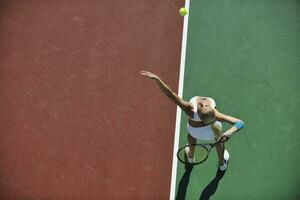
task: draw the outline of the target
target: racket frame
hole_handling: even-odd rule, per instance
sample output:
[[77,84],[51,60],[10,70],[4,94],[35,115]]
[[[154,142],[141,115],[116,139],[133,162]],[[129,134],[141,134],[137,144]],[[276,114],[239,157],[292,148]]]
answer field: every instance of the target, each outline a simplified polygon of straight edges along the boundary
[[[190,144],[192,145],[188,144],[183,146],[178,149],[177,153],[177,157],[180,162],[184,164],[193,165],[198,165],[206,161],[211,150],[218,142],[214,143],[208,143]],[[198,162],[193,163],[189,163],[187,160],[187,156],[185,152],[185,148],[192,146],[201,146],[201,148],[204,148],[207,152],[207,153],[206,157],[202,160]],[[184,156],[184,160],[181,159],[179,155],[183,150]]]

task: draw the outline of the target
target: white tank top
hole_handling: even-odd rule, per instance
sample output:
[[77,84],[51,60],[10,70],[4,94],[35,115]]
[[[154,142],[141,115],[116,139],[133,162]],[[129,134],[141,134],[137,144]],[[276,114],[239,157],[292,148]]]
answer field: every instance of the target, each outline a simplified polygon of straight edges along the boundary
[[[196,96],[192,98],[191,98],[189,102],[192,103],[193,107],[193,113],[194,111],[193,118],[191,118],[191,120],[196,121],[201,121],[201,119],[198,114],[197,112],[198,108],[198,104],[197,103],[196,98],[200,98]],[[203,99],[207,98],[209,99],[211,103],[211,107],[214,108],[216,108],[216,105],[215,100],[209,97],[200,97]]]

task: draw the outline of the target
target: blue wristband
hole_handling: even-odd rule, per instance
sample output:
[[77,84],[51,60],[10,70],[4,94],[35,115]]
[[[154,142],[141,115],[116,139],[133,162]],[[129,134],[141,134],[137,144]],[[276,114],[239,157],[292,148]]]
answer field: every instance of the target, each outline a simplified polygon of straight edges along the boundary
[[239,121],[237,122],[232,126],[236,127],[239,131],[242,127],[243,129],[244,123],[243,121]]

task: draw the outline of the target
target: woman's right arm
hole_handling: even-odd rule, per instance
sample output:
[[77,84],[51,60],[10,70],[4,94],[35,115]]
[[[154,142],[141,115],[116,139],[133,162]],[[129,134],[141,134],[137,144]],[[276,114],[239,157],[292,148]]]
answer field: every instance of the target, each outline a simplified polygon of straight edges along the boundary
[[218,121],[225,122],[232,124],[232,127],[231,127],[222,134],[221,139],[223,141],[224,141],[230,138],[228,137],[230,136],[244,127],[244,122],[241,120],[237,118],[227,115],[224,114],[219,112],[219,111],[215,109],[216,118]]
[[191,110],[192,106],[189,102],[187,102],[182,99],[175,93],[171,90],[169,86],[168,86],[156,75],[150,72],[145,71],[141,71],[140,74],[148,77],[156,81],[158,85],[164,94],[167,96],[177,105],[189,116],[193,115]]

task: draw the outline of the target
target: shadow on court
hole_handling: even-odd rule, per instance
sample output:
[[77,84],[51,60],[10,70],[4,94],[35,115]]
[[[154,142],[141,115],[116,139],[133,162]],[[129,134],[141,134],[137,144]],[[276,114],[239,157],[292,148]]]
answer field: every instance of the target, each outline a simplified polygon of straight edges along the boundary
[[201,196],[200,196],[199,200],[209,200],[211,196],[215,193],[218,187],[219,182],[223,177],[225,175],[226,171],[222,171],[218,170],[216,175],[212,181],[206,186],[202,192]]
[[186,195],[187,187],[189,183],[190,177],[190,175],[194,166],[192,165],[186,164],[185,167],[185,171],[183,175],[180,180],[178,187],[178,191],[176,196],[176,200],[184,200]]

